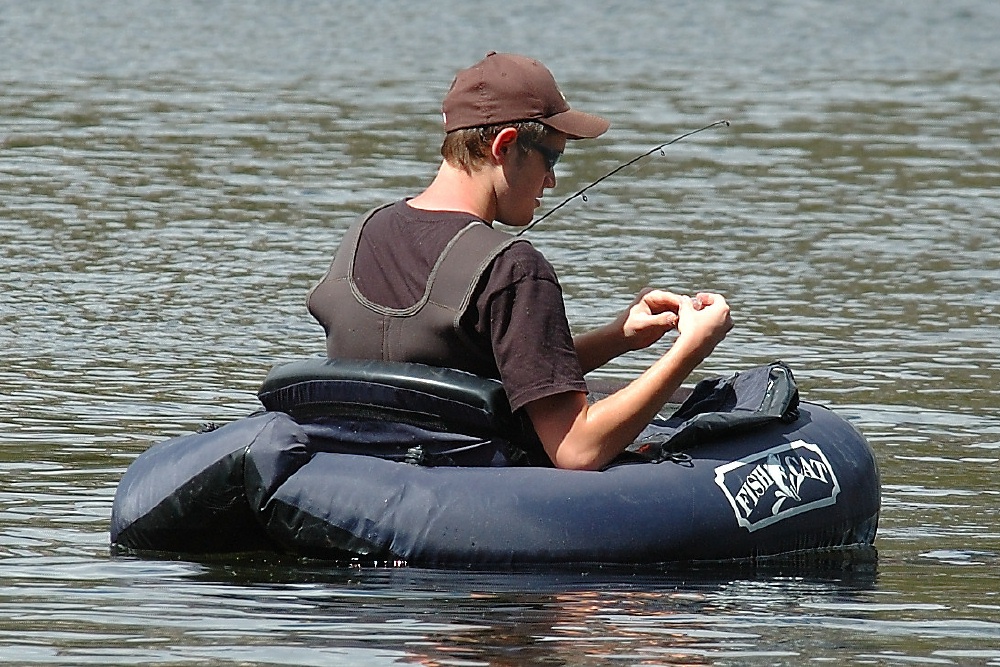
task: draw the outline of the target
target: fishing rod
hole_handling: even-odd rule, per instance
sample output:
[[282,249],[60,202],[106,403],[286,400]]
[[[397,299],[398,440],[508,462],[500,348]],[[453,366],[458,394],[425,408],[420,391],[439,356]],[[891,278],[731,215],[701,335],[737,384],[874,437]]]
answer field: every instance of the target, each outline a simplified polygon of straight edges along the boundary
[[703,127],[682,134],[651,149],[620,165],[606,174],[576,192],[570,196],[522,229],[516,236],[520,236],[576,198],[581,197],[587,202],[585,193],[592,188],[622,170],[657,151],[661,151],[665,148],[695,134],[720,126],[730,127],[730,122],[726,120],[719,120]]

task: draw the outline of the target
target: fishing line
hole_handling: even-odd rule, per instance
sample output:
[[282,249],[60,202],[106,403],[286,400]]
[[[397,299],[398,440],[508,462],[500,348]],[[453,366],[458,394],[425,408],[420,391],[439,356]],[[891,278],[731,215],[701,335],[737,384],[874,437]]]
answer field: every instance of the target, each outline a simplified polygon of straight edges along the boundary
[[658,151],[662,153],[665,148],[695,134],[720,126],[730,127],[730,122],[726,120],[719,120],[703,127],[688,132],[680,135],[651,149],[620,165],[611,171],[576,192],[532,222],[515,235],[520,236],[576,198],[580,197],[587,202],[586,192],[605,180],[642,159]]

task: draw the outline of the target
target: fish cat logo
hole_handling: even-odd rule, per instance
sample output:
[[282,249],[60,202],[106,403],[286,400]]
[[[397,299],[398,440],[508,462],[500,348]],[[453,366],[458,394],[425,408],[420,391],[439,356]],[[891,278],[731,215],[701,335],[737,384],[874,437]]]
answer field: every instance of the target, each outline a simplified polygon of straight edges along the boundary
[[817,508],[834,504],[840,491],[840,485],[831,465],[817,445],[799,440],[716,467],[715,481],[723,491],[735,511],[739,524],[752,532],[792,516]]

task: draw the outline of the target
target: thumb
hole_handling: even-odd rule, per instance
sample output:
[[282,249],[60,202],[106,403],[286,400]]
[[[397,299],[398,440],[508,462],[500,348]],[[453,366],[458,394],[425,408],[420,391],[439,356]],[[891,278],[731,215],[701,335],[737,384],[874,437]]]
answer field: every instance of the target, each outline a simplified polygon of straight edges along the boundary
[[679,316],[686,313],[690,313],[696,309],[695,305],[693,301],[690,297],[686,295],[682,295],[680,299],[678,310],[678,314]]

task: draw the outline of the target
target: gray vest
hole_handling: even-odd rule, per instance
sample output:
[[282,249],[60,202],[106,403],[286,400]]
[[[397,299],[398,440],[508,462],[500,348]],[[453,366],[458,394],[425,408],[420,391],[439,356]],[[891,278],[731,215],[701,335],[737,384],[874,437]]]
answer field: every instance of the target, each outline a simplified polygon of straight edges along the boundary
[[419,363],[456,368],[487,377],[498,377],[498,372],[492,353],[477,346],[461,328],[460,319],[470,305],[482,277],[498,254],[518,239],[476,220],[471,221],[450,240],[432,268],[422,297],[412,306],[400,309],[386,307],[371,301],[361,294],[354,280],[354,267],[360,235],[366,223],[379,208],[364,215],[348,229],[326,275],[309,293],[306,306],[326,331],[328,358],[366,359]]

